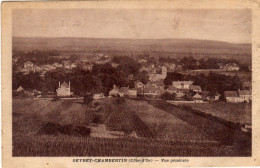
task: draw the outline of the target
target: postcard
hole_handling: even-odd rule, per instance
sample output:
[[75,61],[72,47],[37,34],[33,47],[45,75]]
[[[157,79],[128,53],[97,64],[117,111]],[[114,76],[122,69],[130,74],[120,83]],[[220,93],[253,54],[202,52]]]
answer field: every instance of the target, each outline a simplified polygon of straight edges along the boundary
[[206,1],[126,1],[57,1],[35,2],[2,2],[2,136],[3,168],[30,167],[40,168],[91,167],[140,167],[245,166],[259,166],[259,106],[260,40],[260,12],[259,3],[252,1]]

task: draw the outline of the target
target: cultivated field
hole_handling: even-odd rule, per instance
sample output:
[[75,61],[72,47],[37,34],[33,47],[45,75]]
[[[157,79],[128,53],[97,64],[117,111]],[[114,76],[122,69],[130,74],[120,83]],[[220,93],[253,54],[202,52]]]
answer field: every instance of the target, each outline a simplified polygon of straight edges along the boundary
[[[125,99],[113,99],[103,99],[92,104],[92,106],[83,104],[81,100],[62,100],[54,101],[38,99],[13,99],[13,156],[249,156],[251,152],[245,148],[241,149],[236,146],[237,141],[232,144],[225,144],[213,134],[217,132],[219,136],[218,128],[225,131],[219,124],[215,124],[214,127],[206,125],[202,129],[201,125],[195,124],[179,116],[179,112],[183,112],[187,115],[184,111],[178,109],[167,111],[156,107],[158,104],[151,104],[145,101],[141,101]],[[201,122],[200,118],[193,117],[194,121]],[[208,131],[214,128],[218,130],[214,132]],[[201,121],[205,124],[213,124],[209,123]]]
[[217,102],[213,103],[209,103],[205,104],[201,103],[202,104],[195,103],[185,104],[185,106],[189,106],[196,110],[207,113],[225,120],[230,121],[234,123],[247,124],[251,124],[251,119],[252,113],[251,115],[252,109],[252,105],[249,103],[228,103],[220,102]]

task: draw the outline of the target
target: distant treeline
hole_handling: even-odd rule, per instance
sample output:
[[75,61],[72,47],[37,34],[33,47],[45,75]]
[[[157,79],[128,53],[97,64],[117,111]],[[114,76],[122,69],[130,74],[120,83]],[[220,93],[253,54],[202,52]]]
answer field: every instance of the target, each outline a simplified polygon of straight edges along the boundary
[[[29,90],[35,89],[40,90],[44,93],[51,92],[55,92],[58,87],[58,83],[65,81],[71,83],[71,91],[78,95],[82,96],[86,95],[90,93],[104,93],[107,95],[114,85],[121,87],[125,86],[134,87],[133,81],[129,80],[128,75],[133,74],[135,79],[140,81],[146,84],[148,80],[148,76],[146,72],[139,72],[140,67],[141,67],[139,63],[133,59],[128,57],[117,57],[112,60],[120,64],[117,68],[113,68],[110,64],[103,64],[101,65],[95,64],[91,72],[87,72],[77,68],[67,73],[61,70],[46,73],[44,78],[41,78],[38,73],[30,73],[26,75],[19,73],[13,73],[13,89],[17,89],[21,85],[24,89]],[[233,77],[229,76],[212,73],[212,72],[207,75],[203,74],[195,75],[184,75],[180,73],[174,72],[169,72],[164,82],[166,87],[172,84],[172,81],[185,80],[193,80],[195,85],[200,85],[202,89],[209,91],[211,95],[215,95],[217,93],[223,94],[224,91],[229,90],[233,90],[242,89],[242,84],[238,76]]]
[[186,75],[179,73],[174,72],[170,72],[169,74],[168,72],[166,79],[165,78],[164,83],[167,87],[168,86],[172,84],[172,81],[194,81],[193,85],[197,85],[201,86],[202,90],[207,91],[209,91],[209,94],[213,96],[214,95],[216,95],[216,93],[223,94],[225,90],[226,91],[237,91],[238,89],[242,89],[242,83],[238,76],[235,76],[233,77],[221,74],[218,74],[211,72],[207,75],[203,74],[193,75]]

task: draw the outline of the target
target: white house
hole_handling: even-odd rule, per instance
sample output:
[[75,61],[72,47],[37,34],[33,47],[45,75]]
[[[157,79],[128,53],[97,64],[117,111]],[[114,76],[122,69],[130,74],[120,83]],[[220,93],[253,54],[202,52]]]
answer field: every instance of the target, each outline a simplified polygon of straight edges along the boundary
[[68,97],[72,95],[73,94],[70,90],[70,83],[69,81],[69,85],[65,82],[63,82],[60,86],[60,81],[59,84],[59,88],[55,91],[57,92],[57,96],[62,97]]
[[252,100],[252,95],[251,90],[238,90],[239,97],[241,98],[241,101],[246,102],[248,102]]
[[173,81],[172,84],[172,86],[176,87],[178,89],[190,89],[190,87],[193,83],[193,81]]
[[34,69],[34,64],[30,61],[28,61],[24,63],[24,69],[28,71],[33,71]]
[[119,95],[119,91],[118,87],[117,87],[114,85],[112,90],[109,92],[109,96],[118,96]]
[[203,103],[203,99],[201,95],[198,93],[197,93],[191,98],[193,99],[195,103]]
[[93,99],[96,100],[105,98],[104,94],[102,93],[96,93],[94,94],[93,95]]
[[191,90],[195,92],[201,92],[202,90],[200,86],[198,85],[192,85],[190,86],[190,90]]

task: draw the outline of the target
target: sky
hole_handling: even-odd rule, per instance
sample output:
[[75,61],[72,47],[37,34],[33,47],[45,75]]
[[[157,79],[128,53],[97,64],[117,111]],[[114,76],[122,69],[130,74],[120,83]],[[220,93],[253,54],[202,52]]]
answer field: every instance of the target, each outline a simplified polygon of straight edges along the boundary
[[251,43],[251,31],[252,27],[251,22],[251,10],[241,9],[184,9],[180,10],[172,9],[36,9],[15,9],[13,12],[13,25],[12,29],[14,37],[75,37],[98,38],[120,38],[143,39],[155,39],[176,38],[201,39],[222,41],[234,43]]

